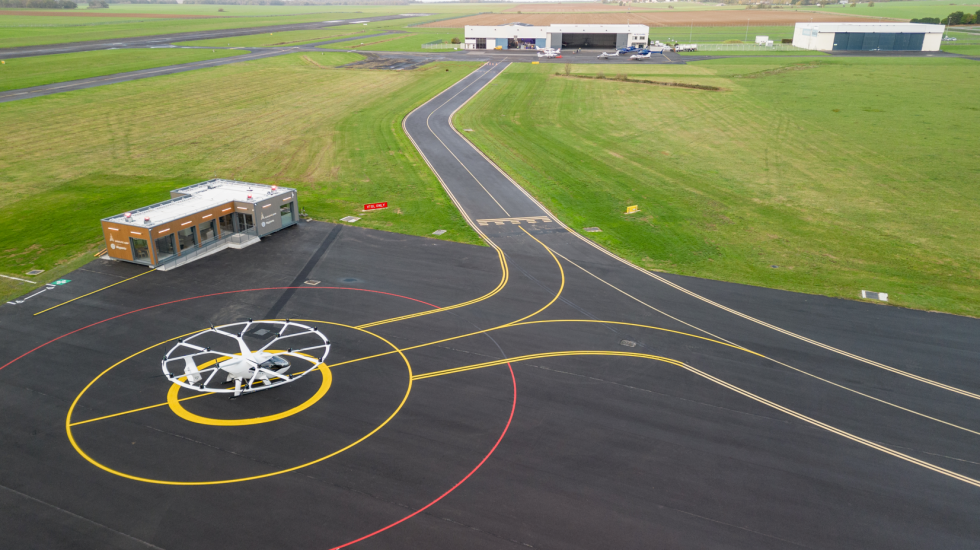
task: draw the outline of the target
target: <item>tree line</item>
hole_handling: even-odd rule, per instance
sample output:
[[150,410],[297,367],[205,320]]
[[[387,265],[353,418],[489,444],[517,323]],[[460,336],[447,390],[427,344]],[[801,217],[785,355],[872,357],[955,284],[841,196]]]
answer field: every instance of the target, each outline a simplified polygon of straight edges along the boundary
[[965,13],[961,11],[954,12],[944,19],[928,17],[925,18],[911,19],[910,23],[941,24],[952,26],[963,25],[974,25],[980,22],[980,9],[975,13]]

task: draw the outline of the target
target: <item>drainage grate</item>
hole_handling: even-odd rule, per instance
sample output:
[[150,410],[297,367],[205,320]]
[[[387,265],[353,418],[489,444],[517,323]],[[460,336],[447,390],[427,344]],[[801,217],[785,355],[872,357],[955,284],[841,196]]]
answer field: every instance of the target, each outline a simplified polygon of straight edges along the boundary
[[439,229],[432,233],[434,235],[439,236],[444,234],[448,231],[447,230]]
[[583,229],[586,232],[591,232],[589,233],[596,232],[601,232],[601,229],[597,227],[587,227]]
[[308,280],[304,282],[304,284],[312,286],[315,286],[320,284],[320,281],[316,280]]
[[636,346],[638,344],[634,341],[626,340],[622,340],[619,344],[623,346],[632,348]]
[[30,276],[33,276],[38,275],[44,272],[46,270],[40,270],[36,269],[34,270],[28,271],[26,274]]
[[884,293],[861,290],[861,297],[865,299],[875,300],[887,302],[888,300],[888,294]]

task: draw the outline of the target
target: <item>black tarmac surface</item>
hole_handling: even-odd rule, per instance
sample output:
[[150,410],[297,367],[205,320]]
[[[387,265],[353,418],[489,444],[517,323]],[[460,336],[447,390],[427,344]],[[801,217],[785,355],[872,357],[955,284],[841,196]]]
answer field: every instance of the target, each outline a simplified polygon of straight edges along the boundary
[[[68,276],[71,282],[17,304],[0,306],[0,441],[0,548],[335,548],[354,542],[358,548],[975,548],[980,537],[980,463],[976,452],[980,434],[980,320],[640,271],[614,258],[557,221],[451,128],[449,116],[507,66],[491,62],[409,115],[404,127],[467,218],[492,246],[479,247],[322,223],[301,223],[243,250],[227,250],[167,272],[152,272],[38,315],[34,313],[144,272],[144,267],[98,260]],[[282,388],[232,400],[214,396],[180,402],[198,421],[184,420],[166,400],[171,385],[158,373],[167,341],[216,323],[284,317],[318,323],[333,342],[327,394],[300,410],[326,378],[314,374]],[[210,420],[260,419],[249,425],[216,425]]]

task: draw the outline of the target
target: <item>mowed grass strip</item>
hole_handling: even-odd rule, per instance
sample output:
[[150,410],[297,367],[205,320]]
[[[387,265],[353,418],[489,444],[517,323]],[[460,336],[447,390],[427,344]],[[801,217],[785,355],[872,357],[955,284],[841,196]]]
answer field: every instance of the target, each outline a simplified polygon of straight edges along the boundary
[[[513,65],[456,115],[456,126],[475,129],[464,134],[575,230],[598,225],[603,231],[586,235],[646,269],[854,299],[862,289],[887,292],[894,305],[980,316],[980,250],[975,237],[980,221],[980,159],[974,135],[980,116],[973,92],[980,87],[980,65],[970,60],[938,58],[866,58],[794,60],[778,58],[749,58],[699,62],[687,67],[574,65],[572,71],[594,75],[605,70],[606,80],[556,77],[555,66]],[[715,92],[611,81],[620,70],[635,78],[708,84],[724,88]],[[625,215],[628,205],[639,205],[639,214]]]
[[0,91],[17,89],[146,69],[235,56],[246,52],[238,50],[221,50],[183,49],[170,48],[158,49],[106,50],[11,59],[0,65]]
[[[19,276],[33,268],[49,270],[42,277],[58,277],[101,247],[100,218],[168,198],[169,189],[217,176],[299,188],[299,205],[317,220],[336,221],[349,214],[364,217],[357,225],[428,237],[437,229],[449,230],[439,238],[479,244],[478,236],[468,227],[400,127],[405,115],[476,68],[479,63],[437,63],[407,72],[321,68],[303,59],[303,55],[322,64],[347,62],[353,55],[319,55],[297,54],[13,102],[0,105],[0,127],[4,128],[5,147],[0,150],[0,183],[6,194],[0,209],[0,274]],[[363,203],[389,201],[390,209],[361,214]],[[28,213],[32,223],[22,223]]]
[[351,40],[347,42],[326,45],[322,48],[343,49],[353,49],[367,51],[425,52],[444,51],[454,51],[450,48],[443,50],[434,50],[421,48],[423,44],[440,41],[450,44],[453,38],[457,38],[462,42],[454,47],[463,49],[464,34],[463,29],[431,29],[417,30],[405,29],[405,33]]
[[[134,19],[110,17],[72,17],[69,10],[50,10],[62,16],[39,17],[24,15],[0,15],[0,48],[134,37],[187,32],[346,20],[354,21],[370,17],[416,12],[403,5],[379,6],[239,6],[217,5],[151,5],[113,4],[109,11],[122,12],[179,13],[211,14],[222,17],[194,19],[141,18],[134,14]],[[445,6],[427,5],[425,12],[433,15],[425,17],[407,17],[378,22],[401,27],[485,11],[493,5],[452,3]],[[367,30],[378,24],[369,22],[368,26],[360,26],[361,30]]]

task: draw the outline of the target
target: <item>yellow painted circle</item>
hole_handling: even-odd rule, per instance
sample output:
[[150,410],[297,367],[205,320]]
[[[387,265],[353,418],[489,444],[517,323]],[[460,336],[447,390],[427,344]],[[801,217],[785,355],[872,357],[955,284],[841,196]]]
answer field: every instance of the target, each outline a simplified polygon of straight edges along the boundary
[[385,342],[391,349],[401,357],[405,364],[408,376],[406,391],[402,399],[392,414],[376,427],[359,439],[336,451],[311,461],[288,468],[253,476],[211,481],[184,481],[162,480],[131,475],[111,468],[100,463],[85,453],[75,440],[71,429],[73,412],[83,396],[98,380],[118,366],[144,353],[169,342],[195,334],[202,331],[196,331],[169,339],[146,348],[123,359],[104,370],[84,387],[72,403],[66,417],[66,431],[70,444],[83,458],[95,466],[109,473],[131,480],[164,485],[191,486],[216,485],[248,481],[266,478],[298,470],[327,460],[361,443],[379,431],[399,413],[407,401],[413,386],[411,364],[400,348],[381,336],[364,329],[348,325],[323,321],[303,320],[303,322],[311,322],[330,325],[357,330]]
[[259,424],[282,419],[298,413],[310,407],[322,398],[330,388],[332,381],[332,374],[329,368],[321,362],[317,367],[322,376],[322,383],[316,393],[303,403],[291,409],[272,415],[242,419],[218,419],[200,416],[190,412],[183,407],[178,398],[178,394],[181,387],[177,384],[173,384],[167,394],[167,402],[171,410],[178,416],[188,421],[206,425],[223,426],[239,426]]

